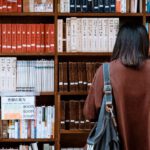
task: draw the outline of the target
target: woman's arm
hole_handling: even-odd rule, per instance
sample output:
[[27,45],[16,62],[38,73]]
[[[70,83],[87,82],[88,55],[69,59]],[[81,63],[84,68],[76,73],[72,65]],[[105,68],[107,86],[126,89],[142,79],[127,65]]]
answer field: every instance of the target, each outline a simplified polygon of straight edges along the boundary
[[101,105],[103,94],[103,77],[102,64],[98,69],[93,79],[93,81],[88,93],[88,95],[85,102],[83,112],[86,119],[91,120],[97,120],[98,112],[99,114],[99,109]]

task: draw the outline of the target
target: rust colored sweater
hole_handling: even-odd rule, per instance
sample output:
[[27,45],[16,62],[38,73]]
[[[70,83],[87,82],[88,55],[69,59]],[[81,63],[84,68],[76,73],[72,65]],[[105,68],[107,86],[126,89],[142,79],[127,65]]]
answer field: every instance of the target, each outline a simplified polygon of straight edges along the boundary
[[[150,150],[150,60],[146,60],[142,66],[138,70],[132,69],[121,64],[122,63],[118,60],[110,62],[110,77],[111,83],[113,90],[116,106],[118,128],[123,149],[124,150]],[[84,106],[84,114],[87,119],[96,119],[98,115],[99,109],[100,108],[103,94],[103,77],[102,66],[100,66],[96,73],[91,87]]]

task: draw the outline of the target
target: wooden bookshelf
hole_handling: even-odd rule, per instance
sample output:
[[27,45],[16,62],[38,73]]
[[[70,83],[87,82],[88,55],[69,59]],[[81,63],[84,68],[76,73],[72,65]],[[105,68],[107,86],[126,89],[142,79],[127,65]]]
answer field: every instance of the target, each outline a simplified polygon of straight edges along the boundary
[[[65,60],[73,61],[71,60],[78,61],[84,61],[85,59],[91,61],[98,61],[103,62],[106,58],[110,58],[112,54],[113,53],[107,52],[61,52],[63,53],[57,52],[58,47],[57,38],[57,31],[58,33],[57,24],[57,19],[61,18],[65,20],[68,17],[76,17],[83,18],[81,17],[94,18],[102,18],[106,17],[119,18],[121,23],[128,21],[132,21],[141,22],[145,25],[150,16],[150,14],[146,13],[145,10],[145,0],[143,2],[143,12],[141,13],[60,13],[58,10],[58,6],[59,0],[53,0],[54,2],[54,12],[52,13],[19,13],[21,14],[15,13],[8,13],[0,12],[0,23],[44,23],[48,24],[49,23],[53,23],[55,27],[54,31],[55,33],[55,49],[54,53],[10,53],[12,54],[6,53],[0,53],[1,58],[2,57],[9,56],[14,56],[18,58],[24,58],[28,60],[42,58],[53,58],[55,66],[54,67],[54,92],[41,92],[38,96],[40,100],[38,102],[39,104],[42,103],[54,103],[55,107],[55,123],[54,127],[55,129],[54,138],[52,139],[0,139],[0,143],[4,142],[5,143],[12,143],[19,142],[17,143],[46,142],[46,143],[50,142],[54,143],[55,147],[56,150],[60,150],[61,147],[82,147],[86,144],[86,139],[90,131],[91,130],[61,130],[60,127],[60,110],[61,108],[60,103],[62,99],[62,97],[67,97],[67,100],[70,99],[74,98],[75,96],[81,98],[86,98],[86,97],[88,93],[87,91],[65,92],[59,92],[58,88],[59,76],[58,78],[59,72],[59,70],[58,65],[60,61],[67,61]],[[46,97],[47,97],[46,100],[42,100]],[[51,101],[52,98],[52,102]]]
[[58,53],[58,56],[65,56],[63,57],[72,56],[103,56],[101,57],[106,56],[110,56],[113,54],[110,52],[98,52],[100,53],[96,52],[64,52],[62,53]]
[[54,144],[55,140],[53,139],[0,139],[0,144],[1,142],[10,143],[8,142],[18,143],[18,142],[20,143],[24,143],[29,142],[27,143],[36,142],[53,142]]
[[22,17],[29,16],[33,17],[31,16],[35,17],[38,16],[39,17],[40,16],[53,17],[55,16],[55,13],[47,12],[39,12],[41,13],[37,12],[26,12],[18,13],[6,12],[2,12],[1,11],[0,16],[17,16]]
[[144,15],[144,13],[58,13],[58,17],[61,16],[70,17],[74,16],[79,17],[137,17],[138,16],[143,17]]

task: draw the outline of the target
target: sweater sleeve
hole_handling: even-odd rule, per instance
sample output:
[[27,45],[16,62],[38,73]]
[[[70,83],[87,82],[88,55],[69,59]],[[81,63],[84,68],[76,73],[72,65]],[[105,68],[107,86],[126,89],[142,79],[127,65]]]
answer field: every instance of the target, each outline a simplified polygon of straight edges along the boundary
[[103,72],[102,65],[101,65],[96,72],[95,76],[94,76],[92,84],[88,92],[88,95],[85,102],[83,112],[86,119],[91,120],[97,120],[98,115],[102,100],[103,94]]

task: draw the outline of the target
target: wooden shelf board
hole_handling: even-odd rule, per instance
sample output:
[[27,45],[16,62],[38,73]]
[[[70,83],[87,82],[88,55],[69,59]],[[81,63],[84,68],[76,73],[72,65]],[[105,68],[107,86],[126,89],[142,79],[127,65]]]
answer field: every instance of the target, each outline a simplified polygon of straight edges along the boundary
[[146,17],[149,17],[150,15],[150,13],[146,13]]
[[88,130],[65,130],[63,129],[59,132],[62,134],[87,134],[91,131],[87,129]]
[[81,92],[58,92],[58,95],[87,95],[89,93],[87,91],[83,92],[85,91]]
[[20,13],[6,12],[0,12],[0,16],[53,16],[54,18],[55,14],[56,13],[46,12],[24,12]]
[[105,17],[107,16],[110,17],[108,16],[113,17],[111,16],[116,17],[130,17],[141,16],[141,17],[145,14],[141,13],[58,13],[58,16],[78,16],[76,17],[83,16],[99,17],[103,16],[102,17],[104,16]]
[[68,52],[64,52],[62,53],[58,53],[58,56],[110,56],[113,54],[110,52],[70,52],[66,53]]
[[54,53],[0,53],[0,56],[54,56]]
[[54,95],[54,92],[41,92],[40,95]]
[[0,142],[55,142],[55,140],[53,139],[0,139]]

